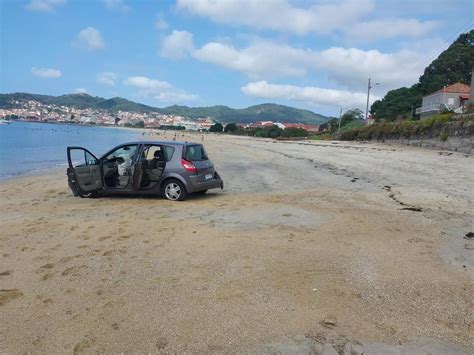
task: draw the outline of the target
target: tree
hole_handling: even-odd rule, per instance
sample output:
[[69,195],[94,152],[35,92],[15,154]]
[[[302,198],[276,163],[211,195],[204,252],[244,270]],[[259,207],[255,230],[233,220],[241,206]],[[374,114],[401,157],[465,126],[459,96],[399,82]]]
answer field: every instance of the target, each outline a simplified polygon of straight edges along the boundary
[[363,112],[359,109],[358,108],[354,108],[347,111],[342,115],[341,120],[341,127],[351,122],[356,121],[362,120],[364,116]]
[[371,107],[371,113],[375,118],[376,120],[385,119],[389,121],[392,121],[398,118],[410,118],[415,108],[421,106],[422,99],[422,95],[417,86],[415,85],[410,88],[405,87],[389,91],[383,99],[374,102]]
[[302,128],[292,127],[288,128],[287,128],[282,132],[281,136],[286,137],[304,137],[308,136],[308,131]]
[[268,132],[267,133],[269,138],[276,138],[282,135],[283,129],[275,125],[273,125],[269,127],[264,129]]
[[209,128],[209,132],[217,132],[221,133],[223,130],[223,126],[222,124],[217,122],[218,123],[216,123]]
[[405,118],[412,117],[412,111],[421,106],[423,96],[437,91],[441,89],[446,85],[450,85],[459,82],[470,85],[470,73],[474,65],[474,29],[466,33],[462,34],[425,69],[418,82],[409,88],[404,87],[394,90],[389,91],[383,99],[375,101],[372,105],[370,111],[376,120],[383,119],[392,121],[398,118]]
[[320,124],[319,131],[327,133],[332,133],[336,131],[337,131],[339,124],[339,119],[335,118],[332,118],[332,119],[321,125]]
[[225,126],[224,131],[226,133],[235,133],[238,129],[237,125],[234,123],[229,123]]

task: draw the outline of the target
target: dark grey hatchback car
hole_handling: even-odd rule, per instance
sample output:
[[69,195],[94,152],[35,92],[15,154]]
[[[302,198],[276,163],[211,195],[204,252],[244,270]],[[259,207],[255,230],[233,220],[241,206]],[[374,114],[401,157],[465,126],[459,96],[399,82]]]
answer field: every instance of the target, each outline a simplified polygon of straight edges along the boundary
[[209,189],[223,188],[223,181],[215,169],[202,144],[171,141],[142,141],[122,144],[114,148],[99,158],[96,157],[86,149],[81,147],[67,147],[68,166],[67,173],[69,186],[75,196],[86,197],[93,197],[102,194],[146,194],[161,195],[170,200],[183,200],[191,193],[205,192]]

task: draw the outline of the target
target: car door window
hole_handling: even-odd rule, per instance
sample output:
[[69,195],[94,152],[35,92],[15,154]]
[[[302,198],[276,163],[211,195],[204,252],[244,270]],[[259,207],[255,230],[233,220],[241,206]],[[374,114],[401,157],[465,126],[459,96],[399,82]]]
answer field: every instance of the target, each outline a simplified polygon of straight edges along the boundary
[[150,161],[151,160],[158,156],[163,156],[163,151],[161,146],[155,145],[150,145],[152,146],[147,146],[143,154],[145,159]]
[[97,165],[99,164],[97,159],[92,155],[89,152],[85,151],[85,157],[86,165],[89,166]]
[[163,146],[164,154],[165,158],[167,162],[171,160],[175,150],[175,148],[170,146]]
[[74,168],[91,166],[96,165],[98,165],[98,162],[96,158],[91,154],[85,150],[81,149],[72,149],[70,152],[71,157],[71,161]]

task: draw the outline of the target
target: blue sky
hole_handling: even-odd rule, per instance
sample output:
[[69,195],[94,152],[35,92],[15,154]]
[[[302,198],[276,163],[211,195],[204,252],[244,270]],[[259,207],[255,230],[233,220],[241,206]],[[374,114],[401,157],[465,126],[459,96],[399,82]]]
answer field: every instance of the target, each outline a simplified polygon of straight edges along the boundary
[[461,33],[473,28],[473,2],[469,0],[415,0],[387,1],[365,0],[306,1],[272,0],[185,0],[169,1],[95,0],[1,0],[1,34],[0,92],[26,92],[57,95],[79,91],[106,98],[117,96],[159,107],[177,104],[196,106],[227,105],[233,107],[243,107],[265,102],[274,102],[312,110],[327,115],[337,115],[340,108],[365,107],[367,80],[370,76],[374,83],[371,100],[381,97],[390,89],[413,84],[426,66]]

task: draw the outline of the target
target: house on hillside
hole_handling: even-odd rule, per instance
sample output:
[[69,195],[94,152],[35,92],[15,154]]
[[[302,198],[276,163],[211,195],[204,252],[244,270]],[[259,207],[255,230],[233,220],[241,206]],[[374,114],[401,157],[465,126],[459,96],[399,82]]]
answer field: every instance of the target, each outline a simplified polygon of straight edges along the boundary
[[461,113],[466,106],[470,95],[470,86],[462,83],[455,83],[433,93],[423,97],[422,106],[416,109],[416,114],[419,114],[421,119],[427,118],[444,111],[453,111]]

